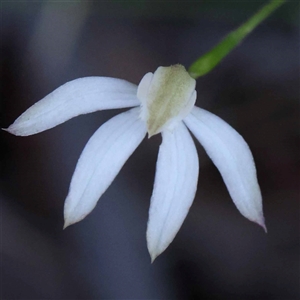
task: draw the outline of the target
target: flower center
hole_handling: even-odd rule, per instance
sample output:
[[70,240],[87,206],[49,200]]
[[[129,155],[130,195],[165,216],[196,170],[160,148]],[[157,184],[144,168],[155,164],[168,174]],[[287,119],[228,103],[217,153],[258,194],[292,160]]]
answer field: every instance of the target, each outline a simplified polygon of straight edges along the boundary
[[169,67],[159,67],[154,73],[147,73],[141,81],[138,87],[137,97],[141,102],[141,111],[140,118],[146,122],[149,136],[150,137],[161,132],[165,129],[172,130],[190,111],[194,105],[196,98],[196,93],[195,89],[196,81],[188,73],[182,65],[177,64]]

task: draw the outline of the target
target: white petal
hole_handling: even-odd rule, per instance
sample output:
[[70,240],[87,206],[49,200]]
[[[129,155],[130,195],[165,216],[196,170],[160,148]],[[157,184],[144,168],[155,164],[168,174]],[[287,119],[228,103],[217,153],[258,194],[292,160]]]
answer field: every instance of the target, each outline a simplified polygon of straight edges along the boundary
[[68,82],[61,86],[26,110],[7,130],[14,135],[23,136],[32,135],[54,127],[70,119],[79,115],[93,112],[99,110],[130,107],[137,106],[140,104],[136,96],[137,90],[137,86],[124,80],[114,78],[100,77],[84,77]]
[[144,76],[140,82],[138,86],[137,93],[137,98],[142,102],[146,100],[147,98],[148,93],[149,89],[150,86],[153,78],[153,74],[152,72],[148,72],[148,73],[144,75]]
[[190,115],[185,118],[184,121],[188,127],[203,146],[209,156],[220,172],[230,194],[236,206],[243,216],[260,225],[266,230],[262,208],[262,198],[256,175],[256,170],[252,154],[247,144],[239,133],[237,133],[234,129],[221,119],[215,115],[198,107],[194,107]]
[[139,112],[139,108],[135,108],[118,115],[103,124],[94,134],[90,139],[84,149],[80,157],[71,181],[69,192],[65,202],[64,213],[66,227],[81,220],[92,211],[100,197],[110,185],[124,164],[146,135],[146,125],[138,118]]
[[174,238],[181,226],[186,216],[193,201],[196,192],[199,168],[197,152],[193,141],[187,129],[181,121],[172,133],[166,130],[162,132],[163,140],[159,150],[154,186],[149,213],[149,218],[147,232],[147,238],[148,248],[152,261],[167,248]]

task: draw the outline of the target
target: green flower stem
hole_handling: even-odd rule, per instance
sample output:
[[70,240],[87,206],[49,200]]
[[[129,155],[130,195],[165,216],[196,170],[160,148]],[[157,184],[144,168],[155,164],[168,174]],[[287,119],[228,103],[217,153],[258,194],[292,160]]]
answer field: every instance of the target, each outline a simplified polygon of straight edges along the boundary
[[214,67],[218,65],[223,58],[230,53],[230,51],[234,48],[254,29],[275,10],[287,0],[272,0],[247,21],[239,27],[234,31],[229,34],[216,46],[210,51],[199,58],[191,65],[188,71],[193,78],[197,78],[206,74],[211,71]]

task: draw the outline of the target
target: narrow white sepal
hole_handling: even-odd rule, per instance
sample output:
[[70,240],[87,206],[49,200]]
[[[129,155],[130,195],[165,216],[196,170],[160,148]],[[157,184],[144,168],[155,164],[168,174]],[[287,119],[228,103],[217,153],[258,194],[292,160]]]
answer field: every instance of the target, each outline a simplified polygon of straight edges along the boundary
[[211,159],[218,169],[225,183],[233,201],[241,214],[250,220],[257,223],[266,230],[263,214],[262,205],[262,198],[259,185],[257,179],[256,170],[252,154],[247,144],[240,134],[238,133],[229,125],[219,117],[203,109],[194,107],[190,114],[184,119],[185,123],[202,145]]
[[139,112],[139,108],[135,108],[116,116],[105,123],[95,132],[86,145],[78,161],[70,186],[69,193],[65,202],[64,213],[65,223],[64,228],[83,219],[88,214],[92,211],[100,197],[106,190],[119,172],[124,164],[146,135],[146,125],[138,118]]
[[196,192],[197,186],[199,167],[197,152],[193,141],[188,131],[183,122],[180,122],[173,132],[166,130],[162,132],[163,141],[159,149],[153,193],[151,199],[148,224],[147,229],[147,243],[152,262],[159,255],[164,251],[173,240],[181,226],[187,214],[192,203]]
[[16,119],[14,123],[5,130],[17,136],[26,136],[38,133],[56,126],[76,116],[89,113],[100,110],[138,106],[140,103],[136,96],[137,86],[124,80],[114,78],[102,77],[84,77],[68,82],[61,86],[26,110],[21,116]]

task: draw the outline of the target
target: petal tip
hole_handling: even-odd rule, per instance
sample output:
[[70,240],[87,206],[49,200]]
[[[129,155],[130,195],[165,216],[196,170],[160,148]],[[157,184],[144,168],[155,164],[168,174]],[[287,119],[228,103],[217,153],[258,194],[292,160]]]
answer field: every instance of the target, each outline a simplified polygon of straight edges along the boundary
[[153,243],[153,240],[149,239],[149,236],[147,236],[147,245],[148,251],[150,255],[151,260],[151,264],[155,261],[158,256],[164,252],[165,248],[162,248],[155,243]]
[[151,260],[151,264],[153,264],[155,259],[156,259],[157,256],[151,256],[150,254]]
[[162,253],[162,251],[158,251],[157,247],[154,247],[152,241],[154,241],[150,239],[148,232],[147,233],[147,245],[148,251],[150,255],[151,261],[151,265],[157,257]]
[[72,225],[79,222],[80,221],[85,218],[86,215],[81,215],[80,217],[74,213],[74,210],[71,214],[69,210],[68,213],[65,209],[64,216],[64,224],[63,229],[65,229],[71,225]]
[[151,263],[152,265],[155,260],[160,254],[161,253],[157,253],[153,251],[150,251],[148,248],[151,260]]
[[265,219],[262,213],[261,214],[260,213],[258,217],[257,215],[256,218],[250,218],[248,217],[249,220],[255,223],[261,227],[262,227],[266,234],[267,232],[267,228],[265,224]]
[[72,224],[66,220],[65,220],[64,224],[63,229],[64,230]]
[[261,220],[256,222],[256,223],[264,229],[265,233],[267,233],[267,227],[266,227],[264,218],[263,216]]
[[69,209],[66,209],[66,205],[65,204],[64,215],[64,223],[63,230],[70,226],[71,225],[72,225],[78,222],[84,218],[79,218],[74,214],[74,210],[72,214]]
[[64,223],[63,230],[70,226],[71,225],[75,224],[76,223],[77,223],[83,219],[84,219],[85,216],[80,218],[75,218],[65,217]]
[[70,218],[67,218],[65,217],[63,229],[64,230],[71,225],[72,225],[78,222],[77,220],[73,220],[71,219],[70,221]]
[[2,128],[0,129],[16,136],[27,136],[33,134],[35,133],[30,133],[32,134],[25,132],[27,131],[23,129],[25,128],[21,128],[20,126],[16,126],[15,123],[11,125],[7,128]]
[[1,128],[1,130],[5,131],[12,134],[16,135],[12,129],[11,131],[11,126],[7,127],[9,128]]

